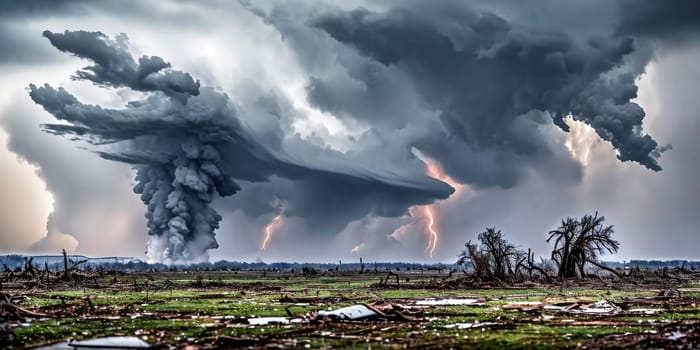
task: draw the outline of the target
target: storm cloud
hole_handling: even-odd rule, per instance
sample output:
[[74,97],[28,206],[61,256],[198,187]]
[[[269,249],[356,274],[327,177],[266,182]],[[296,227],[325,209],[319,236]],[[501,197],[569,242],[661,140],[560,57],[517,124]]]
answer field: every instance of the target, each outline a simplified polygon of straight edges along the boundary
[[[84,104],[63,88],[30,85],[30,97],[58,119],[67,123],[42,125],[47,132],[98,145],[118,143],[112,148],[96,150],[103,158],[135,165],[137,170],[135,191],[147,207],[148,233],[152,237],[149,244],[149,257],[157,261],[174,262],[191,262],[207,259],[206,250],[219,247],[214,237],[222,217],[210,206],[215,196],[231,196],[241,189],[234,178],[252,181],[264,181],[273,174],[299,181],[302,190],[290,200],[303,202],[321,202],[340,210],[343,205],[334,205],[335,201],[345,203],[356,211],[382,216],[397,216],[413,205],[430,203],[434,198],[445,198],[453,191],[448,185],[426,176],[411,180],[395,174],[373,172],[345,166],[331,168],[328,164],[293,162],[291,156],[271,152],[248,131],[236,117],[237,113],[227,95],[218,92],[211,88],[200,88],[189,74],[171,69],[159,56],[142,56],[137,65],[128,51],[126,37],[122,35],[113,41],[100,32],[69,32],[55,34],[47,31],[43,34],[59,49],[92,60],[95,64],[77,72],[73,79],[88,80],[100,86],[125,86],[134,90],[152,92],[146,99],[129,102],[125,109],[110,109]],[[306,205],[289,206],[289,215],[303,214]],[[345,194],[353,194],[351,202]]]
[[672,40],[685,39],[690,35],[700,33],[700,2],[689,0],[683,0],[675,1],[670,7],[669,5],[653,1],[643,1],[639,2],[625,0],[619,3],[619,10],[622,15],[617,28],[618,33],[622,35],[649,36],[658,39],[668,39]]
[[[612,143],[621,161],[634,161],[652,170],[662,170],[657,161],[663,150],[652,137],[643,132],[642,123],[645,113],[637,104],[631,101],[637,94],[636,79],[644,67],[628,62],[635,51],[633,38],[619,36],[593,37],[581,42],[555,28],[548,31],[532,31],[511,23],[507,19],[490,12],[478,11],[456,4],[425,5],[412,3],[410,6],[397,6],[384,12],[375,12],[364,9],[324,13],[310,20],[310,24],[326,32],[340,42],[353,47],[360,53],[386,66],[394,66],[406,73],[423,100],[438,114],[444,133],[416,140],[418,147],[442,162],[448,171],[459,180],[469,184],[512,186],[517,180],[517,171],[527,165],[527,160],[547,157],[549,150],[537,133],[537,125],[551,120],[564,130],[569,131],[562,119],[569,115],[593,127],[601,138]],[[312,82],[312,100],[328,109],[327,94],[317,92],[319,84]],[[442,152],[447,148],[458,148],[459,152]],[[489,172],[496,163],[502,165]],[[470,164],[470,170],[459,164]]]
[[59,51],[71,53],[79,57],[93,60],[96,65],[86,67],[76,72],[74,79],[90,80],[97,85],[109,87],[128,87],[137,91],[159,91],[170,97],[185,102],[189,96],[195,96],[199,94],[199,82],[194,80],[188,73],[170,69],[171,64],[156,56],[142,56],[136,63],[127,50],[128,39],[125,34],[118,35],[115,40],[109,40],[104,34],[97,32],[73,31],[67,31],[63,33],[53,33],[46,30],[43,34]]
[[[36,197],[6,190],[34,171],[47,209],[52,210],[44,231],[22,234],[38,225],[14,224],[15,211],[3,210],[0,221],[7,228],[0,239],[16,249],[54,251],[75,246],[78,254],[141,254],[145,233],[150,233],[148,257],[160,261],[198,261],[207,257],[252,260],[392,259],[428,261],[422,204],[434,206],[440,238],[435,258],[450,262],[463,244],[486,226],[498,226],[514,242],[547,256],[543,235],[562,218],[599,210],[616,226],[625,257],[685,254],[695,245],[698,208],[694,136],[698,129],[693,77],[697,77],[698,11],[696,2],[532,0],[526,4],[497,0],[423,2],[419,1],[212,1],[114,2],[73,0],[0,3],[0,124],[8,137],[2,160],[27,169],[4,173],[5,207],[29,208]],[[417,152],[432,160],[460,185],[458,191],[426,176],[427,170]],[[266,250],[258,249],[266,225],[279,215],[283,218]],[[29,163],[12,163],[13,153]]]

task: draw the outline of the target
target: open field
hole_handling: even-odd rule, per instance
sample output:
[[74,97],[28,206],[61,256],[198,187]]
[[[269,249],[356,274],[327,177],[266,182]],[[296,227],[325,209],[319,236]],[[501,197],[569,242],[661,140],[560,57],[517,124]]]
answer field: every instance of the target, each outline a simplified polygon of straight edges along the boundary
[[[669,347],[674,346],[700,347],[700,287],[695,280],[660,286],[598,279],[583,283],[569,281],[550,284],[522,283],[505,286],[473,284],[445,271],[373,271],[362,273],[348,271],[306,272],[241,271],[233,272],[197,271],[193,272],[112,273],[79,282],[60,282],[28,288],[20,283],[4,283],[1,292],[8,296],[0,317],[0,342],[3,348],[35,347],[73,339],[86,339],[113,335],[136,336],[156,348],[196,346],[201,348],[242,347],[271,348],[524,348]],[[353,320],[321,313],[353,305],[368,305],[371,315]]]

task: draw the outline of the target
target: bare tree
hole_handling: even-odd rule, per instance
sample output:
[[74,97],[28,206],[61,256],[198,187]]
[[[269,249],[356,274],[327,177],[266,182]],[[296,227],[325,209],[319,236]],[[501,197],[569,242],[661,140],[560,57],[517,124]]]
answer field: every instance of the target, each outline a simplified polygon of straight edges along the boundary
[[549,281],[550,277],[542,266],[546,266],[543,261],[539,265],[535,263],[534,258],[534,254],[529,247],[527,252],[520,250],[517,251],[516,261],[515,274],[521,274],[521,270],[526,271],[529,278],[532,278],[533,274],[534,270],[543,276],[545,280]]
[[[79,265],[87,262],[88,260],[86,259],[75,262],[71,259],[68,258],[68,255],[65,249],[62,249],[63,260],[64,268],[64,273],[63,271],[62,279],[67,280],[70,276],[70,272],[77,269]],[[70,264],[72,266],[69,266],[69,262]]]
[[492,276],[489,257],[486,253],[479,249],[477,245],[472,243],[471,240],[465,243],[465,249],[458,256],[457,265],[470,265],[474,271],[475,275],[480,278],[488,278]]
[[459,254],[457,263],[462,265],[470,263],[478,277],[493,277],[501,279],[514,275],[518,258],[522,256],[518,251],[515,246],[504,239],[501,231],[494,228],[486,228],[486,231],[480,233],[478,236],[481,246],[479,247],[470,241],[465,244],[465,249]]
[[564,278],[585,277],[585,264],[588,263],[611,272],[619,277],[619,273],[598,262],[598,256],[607,253],[615,253],[619,248],[619,242],[610,237],[614,232],[613,226],[606,226],[602,224],[605,218],[597,213],[593,215],[584,215],[580,220],[569,217],[563,220],[559,228],[549,232],[547,242],[554,241],[554,248],[552,252],[552,258],[558,266],[558,276]]

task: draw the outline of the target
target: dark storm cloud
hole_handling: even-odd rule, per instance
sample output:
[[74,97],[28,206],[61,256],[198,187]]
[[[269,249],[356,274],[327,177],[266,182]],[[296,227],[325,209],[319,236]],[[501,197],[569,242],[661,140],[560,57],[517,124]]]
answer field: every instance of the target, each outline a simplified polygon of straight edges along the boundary
[[[327,32],[338,41],[354,47],[361,53],[387,66],[396,66],[411,75],[415,87],[432,108],[440,112],[447,138],[464,143],[466,149],[499,163],[512,164],[512,160],[535,155],[541,157],[546,150],[539,139],[528,130],[519,127],[517,121],[532,110],[546,111],[552,114],[555,124],[567,130],[562,118],[569,114],[593,127],[602,139],[612,142],[622,161],[635,161],[653,170],[660,170],[657,159],[661,150],[650,136],[642,133],[641,126],[645,111],[630,100],[636,97],[635,77],[642,72],[625,70],[625,57],[635,52],[632,39],[619,37],[591,38],[583,43],[574,41],[567,34],[554,30],[550,32],[532,32],[515,28],[505,19],[489,12],[476,12],[456,6],[449,11],[417,6],[395,8],[383,13],[376,13],[361,9],[345,12],[338,11],[318,16],[311,24]],[[484,181],[478,175],[454,172],[462,181],[479,184]],[[454,23],[459,21],[460,27],[447,33],[442,23]],[[443,142],[443,137],[420,142],[429,145]],[[440,152],[429,152],[431,156],[441,158]],[[445,166],[458,161],[451,158]],[[462,162],[470,162],[470,157],[464,157]]]
[[[614,21],[600,23],[593,31],[578,22],[576,29],[555,25],[534,27],[524,21],[533,15],[509,5],[510,17],[504,17],[484,9],[484,4],[470,8],[462,2],[443,2],[438,5],[410,2],[390,5],[383,13],[360,9],[347,11],[324,8],[306,12],[307,25],[321,29],[342,45],[335,45],[313,31],[295,24],[294,17],[306,18],[289,7],[280,5],[267,14],[259,10],[253,11],[275,27],[294,48],[311,73],[307,88],[309,100],[320,108],[342,117],[368,122],[374,132],[385,135],[393,133],[395,128],[412,127],[417,131],[393,142],[408,147],[414,146],[440,161],[449,173],[458,180],[478,186],[513,186],[526,172],[552,166],[570,179],[580,179],[580,170],[551,141],[553,135],[542,132],[553,122],[563,130],[569,131],[562,119],[569,115],[592,126],[601,138],[613,144],[620,160],[637,162],[652,170],[661,170],[657,160],[663,150],[652,137],[642,131],[643,110],[631,100],[636,97],[635,79],[641,74],[650,57],[647,47],[638,47],[632,38],[614,35]],[[328,62],[334,62],[342,68],[320,69],[324,51]],[[595,11],[613,12],[614,6],[604,3],[590,5],[599,8]],[[552,3],[547,10],[571,15]],[[436,129],[420,119],[429,119],[440,124]],[[363,56],[355,59],[348,47]]]
[[62,33],[54,33],[46,31],[42,34],[48,38],[52,45],[63,52],[71,53],[78,57],[94,60],[95,65],[86,67],[76,72],[75,79],[89,80],[98,85],[114,87],[128,87],[137,91],[160,91],[171,97],[184,101],[190,96],[195,96],[199,94],[199,82],[194,80],[188,73],[170,69],[171,64],[156,56],[143,56],[136,62],[128,52],[127,37],[123,34],[117,36],[115,40],[109,40],[103,33],[97,32],[75,31],[66,31]]
[[[225,210],[241,210],[251,217],[257,217],[271,212],[304,218],[307,230],[298,233],[297,237],[304,236],[316,237],[311,239],[331,239],[351,222],[368,216],[395,217],[404,215],[409,206],[429,204],[432,200],[425,200],[431,195],[415,186],[419,184],[386,185],[385,181],[390,181],[399,175],[353,177],[333,175],[325,172],[307,172],[309,171],[298,172],[295,180],[274,176],[269,182],[244,184],[241,192],[225,203]],[[442,199],[446,197],[451,191],[442,193]]]
[[[189,74],[173,70],[159,57],[142,57],[137,65],[128,52],[125,35],[113,42],[102,33],[68,32],[58,35],[49,32],[45,34],[58,49],[93,61],[95,65],[78,72],[74,79],[88,80],[103,86],[126,86],[138,91],[153,92],[143,100],[130,102],[124,109],[111,109],[83,103],[63,88],[30,85],[30,97],[58,119],[68,123],[42,125],[46,131],[99,145],[117,143],[111,147],[96,150],[103,158],[133,164],[137,170],[135,191],[146,205],[149,234],[154,237],[149,248],[153,259],[167,261],[196,261],[206,257],[207,250],[218,246],[213,234],[222,218],[210,205],[216,196],[230,196],[241,189],[233,180],[265,181],[273,174],[294,181],[294,193],[275,193],[278,197],[287,202],[287,215],[326,216],[325,221],[335,223],[367,215],[394,216],[402,214],[409,206],[429,203],[436,198],[445,198],[453,191],[448,185],[425,176],[412,179],[389,172],[371,171],[345,165],[341,160],[310,159],[271,150],[257,139],[254,134],[239,122],[238,113],[228,96],[209,88],[199,88]],[[327,214],[333,213],[345,210],[346,214]]]
[[692,0],[660,1],[632,1],[626,0],[620,2],[619,10],[621,19],[617,29],[621,35],[641,35],[660,38],[672,38],[685,35],[686,34],[700,31],[700,2]]

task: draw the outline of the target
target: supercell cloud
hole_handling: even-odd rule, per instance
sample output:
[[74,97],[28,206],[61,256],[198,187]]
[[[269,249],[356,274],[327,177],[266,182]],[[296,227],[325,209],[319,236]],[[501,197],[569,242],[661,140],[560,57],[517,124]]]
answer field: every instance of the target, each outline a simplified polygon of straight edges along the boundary
[[79,70],[72,78],[90,81],[102,87],[124,87],[148,93],[144,99],[130,102],[122,110],[84,104],[63,88],[30,85],[30,97],[63,123],[42,125],[47,132],[92,143],[102,158],[132,164],[137,171],[135,190],[147,208],[146,217],[150,239],[146,255],[154,261],[189,263],[208,259],[207,250],[219,247],[214,234],[222,218],[211,205],[216,196],[226,197],[234,194],[241,189],[234,179],[250,181],[265,181],[273,175],[300,181],[312,179],[315,189],[309,188],[305,196],[325,202],[351,188],[359,210],[382,216],[398,216],[410,205],[426,204],[437,198],[446,198],[453,190],[449,185],[425,176],[409,179],[393,174],[385,174],[347,167],[331,167],[325,164],[306,164],[302,161],[292,163],[291,156],[272,152],[239,122],[237,112],[228,96],[210,87],[203,87],[187,73],[171,69],[169,63],[156,56],[144,56],[135,61],[129,52],[126,36],[120,35],[114,40],[99,32],[71,31],[56,33],[47,31],[43,34],[60,50],[93,61],[94,65]]

